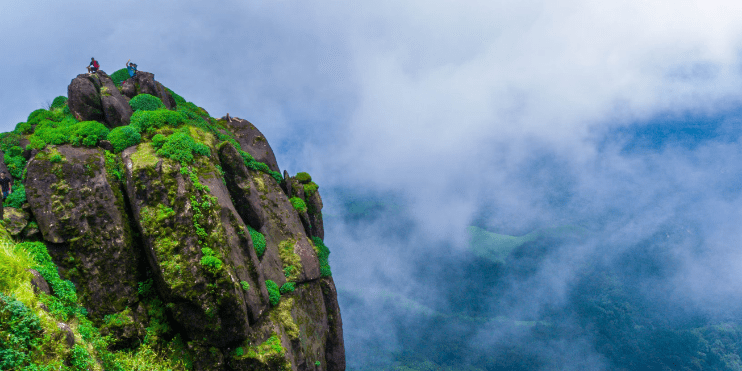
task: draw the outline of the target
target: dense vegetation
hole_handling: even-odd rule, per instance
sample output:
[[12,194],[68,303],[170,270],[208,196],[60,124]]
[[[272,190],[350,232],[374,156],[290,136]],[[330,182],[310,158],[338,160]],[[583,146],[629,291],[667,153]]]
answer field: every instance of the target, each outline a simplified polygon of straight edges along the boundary
[[[94,324],[81,304],[76,286],[70,281],[62,278],[44,243],[31,241],[21,242],[13,240],[0,225],[0,370],[111,370],[189,370],[193,368],[193,355],[168,318],[166,306],[154,290],[152,278],[143,278],[138,284],[138,292],[142,305],[150,318],[143,343],[124,343],[108,335],[132,323],[131,311],[106,316],[102,322]],[[105,151],[105,169],[115,182],[125,182],[121,159],[116,153],[141,143],[149,143],[158,155],[182,163],[181,173],[190,177],[196,190],[206,189],[189,165],[200,156],[213,156],[212,149],[228,142],[234,145],[249,168],[266,173],[280,183],[285,181],[282,176],[244,151],[224,121],[213,118],[203,109],[168,90],[175,98],[178,107],[169,111],[157,97],[141,93],[129,102],[134,111],[130,125],[109,129],[98,121],[79,121],[70,113],[66,97],[56,97],[49,108],[32,111],[26,122],[18,123],[13,131],[0,134],[0,145],[9,172],[15,181],[13,191],[4,204],[19,209],[26,203],[25,180],[27,163],[34,150],[48,149],[47,153],[42,152],[35,158],[57,163],[67,161],[54,147],[64,144],[92,147],[100,146],[102,140],[109,140],[114,152]],[[207,211],[218,202],[214,197],[204,195],[190,199],[193,210],[193,229],[199,239],[201,268],[215,276],[225,267],[220,253],[210,245],[210,237],[203,226],[207,221]],[[295,289],[296,262],[286,267],[289,281],[280,287],[272,281],[266,281],[271,305],[281,308],[281,294],[291,294]],[[273,357],[279,359],[285,351],[275,336],[264,346],[243,350],[245,357]],[[50,285],[53,295],[33,292],[29,269],[36,269]],[[262,258],[266,248],[265,236],[248,225],[256,254]],[[68,323],[77,343],[69,347],[57,323]],[[153,211],[152,218],[166,218],[173,215],[173,210],[162,205]],[[118,87],[128,76],[125,69],[116,72],[112,77]],[[315,243],[324,255],[323,272],[330,275],[326,257],[329,253],[326,247]],[[238,286],[247,291],[251,288],[248,282],[241,281]],[[32,220],[29,225],[38,228],[36,221]]]

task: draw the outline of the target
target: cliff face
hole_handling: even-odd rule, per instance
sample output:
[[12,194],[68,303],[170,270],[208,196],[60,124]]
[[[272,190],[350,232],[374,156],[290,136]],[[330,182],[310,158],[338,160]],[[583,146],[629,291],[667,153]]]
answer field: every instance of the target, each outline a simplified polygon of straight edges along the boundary
[[137,78],[124,81],[119,70],[110,76],[102,72],[77,76],[68,87],[68,100],[59,97],[49,110],[39,110],[0,140],[5,157],[2,168],[14,173],[16,188],[23,183],[28,204],[18,201],[15,208],[5,207],[6,227],[14,220],[16,238],[43,241],[62,278],[72,280],[88,318],[105,335],[111,335],[108,351],[136,350],[139,344],[157,344],[164,349],[175,339],[183,343],[192,370],[345,370],[345,361],[341,320],[334,283],[327,262],[328,249],[324,246],[320,193],[306,172],[291,178],[286,171],[281,175],[272,149],[260,131],[246,120],[231,118],[216,119],[155,81],[151,73],[139,72]]

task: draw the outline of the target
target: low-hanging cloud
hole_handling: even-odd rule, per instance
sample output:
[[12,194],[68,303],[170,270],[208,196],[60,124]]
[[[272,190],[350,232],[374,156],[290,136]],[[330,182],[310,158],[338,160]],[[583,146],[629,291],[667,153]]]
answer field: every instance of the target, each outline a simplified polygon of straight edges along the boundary
[[[540,226],[582,223],[597,231],[590,240],[548,256],[533,280],[522,284],[535,295],[527,302],[512,301],[510,311],[536,315],[545,304],[561,303],[583,261],[612,262],[623,250],[666,230],[675,272],[655,283],[665,286],[668,299],[709,313],[735,309],[728,301],[740,296],[737,264],[740,165],[739,120],[740,52],[742,45],[742,5],[719,1],[602,2],[569,0],[555,1],[379,1],[360,5],[327,1],[308,4],[283,1],[264,3],[229,1],[215,7],[196,1],[128,2],[123,5],[83,1],[56,7],[34,0],[0,13],[4,74],[2,130],[10,130],[43,102],[66,93],[65,86],[95,56],[110,74],[130,58],[180,95],[206,108],[214,117],[229,113],[250,120],[266,135],[276,152],[280,167],[291,172],[308,171],[320,185],[328,213],[343,214],[336,188],[395,194],[403,200],[401,211],[366,224],[347,224],[341,216],[328,222],[327,239],[333,253],[331,260],[338,285],[351,290],[401,290],[435,298],[436,290],[414,275],[416,258],[444,248],[452,254],[463,253],[468,239],[464,229],[477,216],[486,215],[484,224],[503,233],[522,234]],[[659,138],[650,136],[651,126],[662,117],[670,134],[693,125],[672,126],[684,117],[717,124],[702,129],[715,135]],[[394,343],[392,312],[380,317],[377,334]],[[601,364],[586,338],[577,342],[584,359]],[[405,233],[398,238],[376,238],[377,231],[395,230],[404,218]],[[365,326],[352,316],[345,325]]]

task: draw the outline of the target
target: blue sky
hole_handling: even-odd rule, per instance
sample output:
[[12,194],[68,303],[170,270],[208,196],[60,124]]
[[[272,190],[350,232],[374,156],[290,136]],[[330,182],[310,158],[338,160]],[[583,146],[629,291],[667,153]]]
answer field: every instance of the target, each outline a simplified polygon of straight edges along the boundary
[[[681,242],[671,248],[681,263],[676,277],[667,282],[669,294],[713,311],[742,297],[738,226],[742,220],[740,126],[742,115],[742,3],[725,1],[624,1],[616,3],[575,0],[545,1],[377,1],[368,3],[275,1],[270,2],[220,1],[218,8],[204,1],[128,1],[78,1],[53,3],[38,1],[10,2],[0,13],[0,62],[3,66],[0,129],[6,132],[57,95],[66,95],[67,86],[95,55],[104,71],[112,73],[130,59],[169,88],[218,117],[226,113],[250,120],[268,137],[282,170],[309,172],[323,190],[341,186],[363,192],[389,192],[405,200],[405,218],[411,227],[403,241],[380,243],[374,232],[399,222],[387,217],[365,226],[328,224],[327,238],[337,284],[362,290],[389,289],[389,279],[405,282],[409,290],[435,290],[409,276],[405,255],[447,244],[456,252],[466,248],[465,226],[485,208],[490,228],[518,234],[543,225],[601,220],[599,241],[576,249],[587,257],[602,254],[601,246],[636,242],[674,223],[694,224],[705,247],[700,254]],[[557,292],[569,286],[571,271],[549,267],[540,291]],[[328,214],[339,210],[333,194],[324,192]],[[547,295],[522,310],[534,310],[559,296]],[[570,267],[564,256],[553,261]],[[363,326],[350,320],[345,326]]]

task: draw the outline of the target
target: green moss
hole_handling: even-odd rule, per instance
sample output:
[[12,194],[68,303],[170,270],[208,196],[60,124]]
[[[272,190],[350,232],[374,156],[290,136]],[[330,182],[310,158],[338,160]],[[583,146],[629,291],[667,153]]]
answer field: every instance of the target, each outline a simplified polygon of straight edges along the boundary
[[241,355],[238,356],[237,353],[232,353],[235,360],[244,359],[255,359],[265,366],[265,369],[280,371],[286,371],[291,370],[291,365],[285,357],[286,350],[281,343],[280,337],[274,332],[266,341],[256,346],[246,346]]
[[281,323],[284,330],[290,339],[298,339],[300,332],[298,327],[294,321],[291,313],[294,303],[294,298],[287,298],[289,299],[282,300],[276,309],[273,311],[272,316],[276,322]]
[[203,267],[209,272],[214,275],[217,275],[220,270],[221,270],[223,266],[223,262],[217,257],[215,255],[214,251],[210,248],[202,248],[202,253],[203,255],[200,262]]
[[329,249],[323,242],[320,238],[315,236],[311,238],[315,251],[316,251],[320,266],[320,273],[321,277],[328,277],[332,275],[331,272],[328,259],[330,253]]
[[240,284],[242,288],[244,291],[248,291],[250,286],[249,283],[243,280],[244,281],[240,281]]
[[[292,239],[287,239],[279,243],[279,255],[281,259],[285,273],[287,273],[287,280],[292,281],[296,281],[302,269],[301,259],[299,255],[294,252],[296,241]],[[285,270],[289,267],[293,267],[287,270]]]
[[265,282],[266,286],[269,296],[269,300],[272,306],[274,306],[278,304],[279,303],[281,294],[278,286],[274,281],[270,280],[266,280]]
[[142,143],[137,146],[137,150],[131,156],[133,171],[135,171],[147,167],[154,167],[159,161],[154,149],[150,143]]

